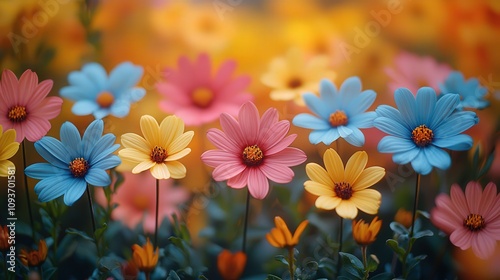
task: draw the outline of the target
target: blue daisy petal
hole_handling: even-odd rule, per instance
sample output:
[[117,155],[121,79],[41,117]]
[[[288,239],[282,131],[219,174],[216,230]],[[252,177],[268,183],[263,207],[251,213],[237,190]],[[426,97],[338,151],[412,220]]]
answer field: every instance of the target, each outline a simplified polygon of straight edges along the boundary
[[330,129],[331,125],[326,121],[317,117],[307,114],[303,113],[298,115],[293,118],[292,122],[295,126],[312,129],[315,130],[323,130]]
[[66,187],[66,191],[64,194],[64,203],[69,206],[73,205],[83,194],[87,188],[87,184],[85,180],[77,179],[75,178],[67,181],[68,185]]
[[100,107],[95,101],[91,100],[80,100],[75,103],[72,108],[72,113],[79,116],[82,116],[91,114],[100,108]]
[[433,145],[438,146],[436,147],[451,149],[449,150],[462,151],[469,150],[473,145],[473,139],[469,135],[463,134],[459,134],[450,137],[444,138],[437,138],[433,141]]
[[462,73],[457,71],[452,71],[449,75],[443,84],[439,85],[443,95],[456,94],[460,97],[460,102],[456,109],[460,110],[464,108],[480,109],[484,109],[485,107],[489,106],[489,102],[486,100],[484,98],[488,91],[485,87],[481,86],[477,78],[471,78],[466,81]]
[[370,111],[372,112],[367,112],[355,115],[349,118],[349,122],[347,126],[352,129],[352,126],[358,128],[370,128],[374,126],[373,122],[374,120],[377,116],[376,112]]
[[107,172],[102,169],[95,168],[91,168],[85,176],[85,181],[89,184],[93,186],[103,187],[108,186],[112,183],[110,177]]
[[62,168],[68,168],[68,164],[72,159],[70,153],[60,141],[51,137],[47,136],[43,137],[34,144],[35,150],[47,161],[51,164],[57,167]]
[[320,98],[315,95],[310,93],[303,94],[303,98],[306,104],[314,114],[324,119],[326,119],[330,116],[331,110],[328,105],[327,103],[326,103]]
[[26,175],[32,178],[41,180],[47,178],[55,176],[62,174],[67,173],[67,170],[59,168],[49,163],[35,163],[25,168],[25,171]]
[[428,124],[428,120],[432,117],[433,113],[437,100],[436,92],[432,88],[428,87],[423,87],[418,90],[416,98],[416,101],[419,105],[417,113],[417,122],[421,124]]
[[365,138],[364,135],[358,128],[354,127],[352,128],[351,129],[351,134],[343,138],[347,141],[347,142],[354,146],[359,147],[363,146],[365,142]]
[[400,88],[395,91],[395,101],[402,117],[408,127],[413,128],[418,126],[416,101],[414,96],[408,89],[404,88]]
[[412,167],[415,171],[416,172],[420,174],[425,175],[429,174],[432,170],[433,167],[429,162],[422,148],[417,155],[411,162]]
[[451,164],[451,159],[448,153],[447,152],[432,145],[430,145],[424,149],[423,150],[425,156],[430,164],[435,167],[440,169],[445,170],[449,168]]
[[132,87],[138,83],[143,74],[143,68],[139,66],[134,65],[129,62],[123,62],[115,67],[109,74],[108,86],[110,90],[114,93],[117,98],[120,98],[124,91]]

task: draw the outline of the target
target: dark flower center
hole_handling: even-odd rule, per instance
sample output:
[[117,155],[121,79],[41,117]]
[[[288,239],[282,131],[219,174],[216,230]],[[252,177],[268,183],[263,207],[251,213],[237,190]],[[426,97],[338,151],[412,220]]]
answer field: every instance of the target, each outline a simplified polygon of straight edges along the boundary
[[352,188],[350,184],[345,182],[341,182],[337,183],[334,183],[334,191],[338,197],[344,200],[347,200],[351,198],[353,193],[353,192]]
[[244,163],[248,166],[255,166],[259,165],[263,161],[264,157],[262,150],[256,145],[251,145],[253,146],[247,146],[244,150],[242,154],[242,158]]
[[108,108],[113,104],[114,100],[114,96],[110,92],[104,91],[98,95],[96,99],[96,103],[101,107],[104,108]]
[[331,114],[330,113],[329,121],[332,126],[335,127],[346,125],[348,122],[348,118],[344,111],[340,110],[337,110],[337,111]]
[[155,146],[152,151],[150,155],[151,160],[154,162],[159,163],[163,163],[167,157],[168,155],[166,149],[162,147],[156,146]]
[[26,107],[22,106],[13,106],[8,110],[8,114],[7,116],[10,121],[15,122],[21,122],[25,120],[27,116]]
[[430,129],[425,125],[421,125],[417,127],[412,131],[412,137],[411,137],[415,144],[421,147],[424,147],[431,143],[434,137],[433,131]]
[[202,87],[201,87],[194,90],[191,95],[192,101],[195,105],[201,108],[207,108],[212,102],[214,98],[214,94],[213,94],[212,90]]
[[87,172],[90,167],[87,161],[83,158],[75,158],[74,160],[70,162],[69,167],[69,169],[73,176],[77,178],[80,178],[86,175]]
[[483,217],[481,215],[477,214],[469,214],[466,218],[462,224],[472,232],[479,231],[485,227],[485,221]]
[[289,80],[287,86],[288,84],[288,88],[295,89],[300,87],[304,84],[303,83],[301,79],[296,77],[294,77]]

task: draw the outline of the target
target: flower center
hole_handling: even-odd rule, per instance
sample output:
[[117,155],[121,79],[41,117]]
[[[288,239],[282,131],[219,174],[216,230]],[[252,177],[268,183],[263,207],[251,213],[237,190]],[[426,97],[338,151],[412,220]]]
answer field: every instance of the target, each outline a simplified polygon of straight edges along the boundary
[[419,147],[424,147],[431,143],[434,137],[433,131],[430,129],[425,125],[421,125],[417,127],[412,131],[412,139],[416,145],[421,146]]
[[168,155],[167,156],[167,152],[165,148],[157,146],[155,146],[152,151],[150,155],[150,157],[153,162],[160,163],[164,162]]
[[83,158],[75,158],[74,160],[70,162],[69,167],[69,169],[73,176],[77,178],[81,178],[81,177],[85,176],[85,175],[90,167],[87,161]]
[[212,102],[214,98],[214,95],[212,91],[206,88],[203,87],[195,89],[192,93],[192,102],[197,106],[201,108],[205,108],[209,106]]
[[295,89],[301,87],[303,84],[302,80],[300,78],[295,77],[291,78],[288,82],[288,88]]
[[21,122],[25,120],[27,116],[26,107],[22,106],[13,106],[8,110],[8,114],[7,116],[10,121],[15,122]]
[[348,183],[344,182],[340,182],[338,183],[334,183],[334,191],[338,197],[339,197],[344,200],[347,200],[351,198],[352,196],[353,191],[351,185]]
[[97,96],[96,101],[96,102],[100,107],[104,108],[108,108],[112,105],[114,101],[114,95],[107,91],[103,91]]
[[466,218],[462,224],[472,232],[479,231],[485,227],[485,221],[483,217],[481,215],[477,214],[469,214]]
[[243,161],[246,165],[251,166],[256,166],[260,164],[263,160],[264,156],[262,151],[257,145],[253,145],[251,146],[247,146],[244,150],[242,155]]
[[347,124],[348,122],[348,118],[344,111],[340,110],[337,110],[337,111],[331,114],[330,115],[329,120],[330,124],[334,127],[343,126]]
[[148,209],[150,204],[150,201],[148,196],[144,195],[135,195],[132,201],[134,206],[139,210],[143,211]]

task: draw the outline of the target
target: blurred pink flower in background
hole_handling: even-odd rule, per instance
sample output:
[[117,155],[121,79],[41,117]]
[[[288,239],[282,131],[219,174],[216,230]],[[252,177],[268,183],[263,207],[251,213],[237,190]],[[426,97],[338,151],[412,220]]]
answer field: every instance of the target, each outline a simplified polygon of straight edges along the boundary
[[448,65],[439,63],[433,58],[429,56],[420,56],[407,52],[400,52],[395,58],[394,63],[394,67],[386,67],[385,71],[391,80],[388,84],[389,89],[391,94],[393,94],[397,88],[408,88],[411,92],[416,93],[418,89],[425,86],[433,88],[438,94],[440,91],[439,84],[444,82],[452,70]]
[[[119,186],[117,191],[112,197],[112,204],[119,204],[112,212],[112,219],[120,221],[133,230],[143,220],[143,228],[145,232],[152,233],[155,231],[155,188],[156,180],[148,173],[133,174],[129,172],[123,172],[124,180],[123,184]],[[172,180],[160,180],[159,213],[159,223],[166,217],[172,221],[172,215],[175,214],[179,216],[180,211],[179,206],[189,199],[189,193],[185,188],[179,187],[175,187]],[[103,190],[99,188],[95,191],[96,201],[101,205],[106,207],[106,199]]]
[[0,84],[0,123],[5,130],[13,128],[16,132],[16,142],[22,142],[24,138],[31,142],[35,142],[47,134],[51,127],[50,120],[56,117],[60,114],[63,100],[59,97],[46,97],[52,88],[53,84],[53,80],[45,80],[39,83],[37,74],[28,69],[21,76],[19,80],[12,71],[5,69],[2,73],[2,78]]
[[178,70],[168,69],[163,76],[166,80],[157,84],[157,88],[160,94],[167,99],[160,101],[160,108],[166,112],[174,114],[183,119],[186,125],[199,125],[211,122],[219,118],[219,115],[223,112],[233,115],[237,114],[240,107],[244,102],[253,100],[253,96],[245,91],[250,82],[250,76],[240,76],[233,78],[232,75],[236,67],[236,62],[231,60],[225,61],[219,68],[213,77],[211,67],[211,60],[207,54],[200,54],[195,62],[190,62],[188,58],[183,56],[178,61]]

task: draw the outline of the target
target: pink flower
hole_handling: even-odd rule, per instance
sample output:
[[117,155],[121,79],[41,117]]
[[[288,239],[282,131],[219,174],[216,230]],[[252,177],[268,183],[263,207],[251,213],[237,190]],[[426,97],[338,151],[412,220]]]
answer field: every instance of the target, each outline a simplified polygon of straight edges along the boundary
[[[133,229],[143,220],[143,228],[145,232],[152,233],[155,231],[155,209],[156,198],[155,187],[156,181],[154,177],[147,173],[133,174],[129,172],[124,172],[124,183],[118,187],[117,191],[112,197],[112,204],[119,204],[112,212],[112,219],[121,221],[130,228]],[[188,200],[189,194],[183,187],[174,187],[171,180],[160,180],[159,213],[159,223],[165,218],[172,220],[172,214],[180,214],[179,206]],[[106,199],[101,188],[96,188],[96,201],[103,206],[106,207]]]
[[436,206],[431,212],[431,220],[434,225],[446,233],[450,235],[450,241],[456,246],[464,250],[471,247],[475,255],[482,259],[486,259],[493,254],[496,245],[496,241],[500,239],[500,194],[497,194],[497,188],[495,184],[490,182],[483,191],[481,185],[476,182],[469,182],[466,187],[465,195],[459,185],[455,184],[451,186],[450,196],[443,194],[438,195],[436,199]]
[[59,97],[46,97],[49,93],[53,85],[53,80],[45,80],[38,84],[38,75],[30,70],[26,70],[21,76],[19,80],[12,71],[5,69],[2,73],[2,78],[0,84],[0,124],[6,129],[13,128],[16,132],[16,141],[21,142],[26,138],[29,142],[34,142],[40,139],[47,134],[51,127],[50,120],[59,115],[63,100]]
[[223,131],[212,128],[207,133],[207,137],[218,149],[204,152],[201,156],[202,160],[210,167],[215,167],[212,175],[215,181],[227,181],[228,186],[236,189],[240,189],[248,185],[249,192],[255,199],[262,199],[267,196],[269,189],[269,179],[277,183],[289,183],[295,174],[289,167],[298,165],[306,161],[306,155],[302,150],[288,146],[294,141],[297,135],[293,134],[285,137],[289,130],[291,124],[286,120],[278,121],[278,111],[274,108],[268,109],[260,119],[259,113],[254,103],[246,102],[239,111],[238,120],[226,113],[221,114],[220,123]]
[[172,70],[166,72],[165,77],[168,81],[157,83],[157,90],[167,99],[160,102],[160,108],[168,113],[172,113],[182,118],[186,125],[198,125],[211,122],[217,119],[223,111],[231,115],[236,115],[240,106],[245,102],[253,100],[253,96],[245,92],[245,88],[250,84],[250,77],[246,76],[241,76],[234,78],[231,77],[236,65],[235,61],[229,60],[223,63],[214,76],[212,76],[210,59],[207,54],[200,54],[196,62],[192,63],[185,57],[181,57],[178,62],[178,71]]
[[395,68],[385,68],[385,73],[393,80],[388,84],[391,94],[395,92],[396,89],[401,87],[408,88],[411,92],[416,93],[418,89],[425,86],[433,88],[438,94],[440,91],[439,84],[444,82],[452,70],[448,65],[438,63],[431,56],[420,56],[406,52],[401,52],[395,59]]

